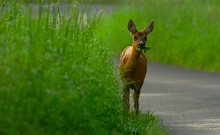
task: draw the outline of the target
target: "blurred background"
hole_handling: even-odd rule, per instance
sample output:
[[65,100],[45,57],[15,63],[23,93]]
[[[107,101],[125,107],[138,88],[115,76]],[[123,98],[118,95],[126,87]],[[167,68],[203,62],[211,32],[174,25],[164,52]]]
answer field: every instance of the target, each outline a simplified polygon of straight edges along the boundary
[[126,3],[121,2],[111,13],[101,18],[101,30],[103,30],[102,36],[106,35],[102,38],[109,38],[111,45],[119,49],[115,51],[120,51],[127,45],[131,45],[131,38],[129,37],[129,33],[127,29],[127,23],[129,19],[133,19],[138,29],[141,30],[149,24],[151,20],[155,20],[155,28],[148,38],[148,44],[152,49],[147,54],[150,61],[156,61],[164,63],[177,65],[189,68],[220,72],[220,44],[219,46],[220,38],[220,28],[219,30],[220,14],[220,2],[216,0],[193,0],[195,1],[185,0],[140,0],[138,1],[126,1]]

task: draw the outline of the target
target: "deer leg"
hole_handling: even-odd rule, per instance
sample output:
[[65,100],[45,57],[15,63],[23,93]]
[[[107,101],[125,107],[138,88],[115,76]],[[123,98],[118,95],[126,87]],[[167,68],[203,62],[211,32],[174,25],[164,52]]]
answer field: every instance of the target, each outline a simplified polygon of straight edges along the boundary
[[123,97],[124,105],[124,111],[128,111],[130,107],[129,98],[129,93],[130,95],[129,91],[129,88],[125,88],[124,91]]
[[135,89],[133,94],[134,106],[136,113],[137,115],[139,112],[139,99],[140,93],[140,89]]

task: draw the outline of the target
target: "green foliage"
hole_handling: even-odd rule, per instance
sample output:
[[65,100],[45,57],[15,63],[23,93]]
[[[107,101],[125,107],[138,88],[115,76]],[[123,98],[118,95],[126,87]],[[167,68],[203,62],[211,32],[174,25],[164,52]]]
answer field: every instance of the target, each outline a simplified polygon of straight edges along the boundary
[[[112,128],[114,125],[114,121],[121,108],[120,101],[118,97],[118,82],[115,76],[114,69],[108,60],[109,54],[105,51],[105,46],[99,43],[94,36],[97,20],[89,17],[85,25],[83,13],[79,18],[77,8],[73,8],[71,13],[61,13],[51,15],[49,10],[40,7],[39,16],[31,16],[31,10],[22,10],[16,5],[6,7],[1,14],[1,60],[1,80],[0,84],[1,88],[1,102],[0,102],[1,118],[0,122],[2,126],[0,132],[8,134],[39,134],[42,132],[46,134],[63,134],[94,133],[98,132],[102,133],[104,129]],[[109,125],[104,124],[107,120]],[[96,125],[102,127],[97,129]]]
[[[117,3],[121,3],[124,1],[122,0],[15,0],[13,1],[24,3],[32,3],[30,4],[36,3],[40,3],[38,2],[43,3],[72,3],[77,2],[86,4],[90,3],[95,4],[110,4]],[[1,0],[6,2],[9,0]]]
[[122,112],[122,101],[116,69],[110,59],[112,55],[106,40],[98,40],[96,35],[99,17],[86,13],[87,9],[78,10],[78,5],[74,4],[64,12],[53,13],[53,6],[46,7],[39,5],[39,11],[34,13],[31,7],[8,2],[1,5],[0,12],[0,108],[0,134],[10,135],[19,134],[43,134],[48,135],[71,134],[125,134],[123,133],[132,134],[127,128],[134,130],[138,134],[145,134],[149,132],[142,129],[158,126],[156,117],[151,114],[144,116],[133,123],[127,123],[133,118],[124,116]]
[[126,135],[137,135],[141,134],[154,135],[166,135],[167,133],[167,131],[162,127],[156,123],[157,121],[157,117],[155,116],[153,116],[153,114],[149,112],[145,113],[141,113],[137,115],[133,112],[129,112],[126,118],[124,118],[124,123],[123,127],[124,129],[123,134]]
[[133,19],[138,29],[141,30],[150,23],[151,19],[155,21],[155,30],[149,35],[148,44],[152,49],[148,53],[149,60],[184,66],[190,68],[194,68],[212,71],[220,71],[220,57],[219,52],[220,48],[219,44],[220,40],[219,20],[220,10],[219,8],[220,2],[216,0],[203,1],[199,0],[193,0],[195,1],[187,0],[151,0],[145,1],[141,0],[136,3],[131,1],[129,5],[121,6],[115,12],[101,20],[102,24],[101,31],[99,35],[100,38],[107,38],[111,44],[112,48],[114,46],[116,52],[121,52],[125,46],[131,45],[131,40],[127,26],[129,19]]

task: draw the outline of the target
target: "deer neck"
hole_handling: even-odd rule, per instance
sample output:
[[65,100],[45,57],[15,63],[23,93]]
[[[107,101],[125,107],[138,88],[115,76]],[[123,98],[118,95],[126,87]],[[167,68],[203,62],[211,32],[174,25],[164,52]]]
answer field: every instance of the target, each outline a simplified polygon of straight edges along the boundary
[[127,70],[131,70],[135,69],[136,66],[139,60],[139,59],[141,52],[141,51],[136,50],[133,46],[132,49],[131,54],[125,66]]

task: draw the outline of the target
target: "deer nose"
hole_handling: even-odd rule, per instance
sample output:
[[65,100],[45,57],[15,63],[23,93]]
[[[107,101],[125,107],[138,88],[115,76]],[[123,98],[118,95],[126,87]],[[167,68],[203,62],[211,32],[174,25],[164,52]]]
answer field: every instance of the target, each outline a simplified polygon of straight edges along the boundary
[[141,42],[138,44],[138,48],[143,49],[145,45],[143,42]]

